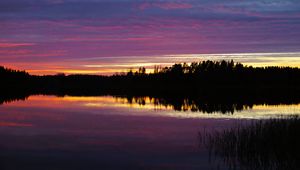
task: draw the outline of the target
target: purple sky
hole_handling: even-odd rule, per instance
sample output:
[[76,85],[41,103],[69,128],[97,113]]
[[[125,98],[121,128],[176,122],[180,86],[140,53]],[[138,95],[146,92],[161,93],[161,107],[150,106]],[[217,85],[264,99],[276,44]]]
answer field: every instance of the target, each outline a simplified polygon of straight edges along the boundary
[[[109,74],[127,68],[143,65],[150,67],[154,64],[177,62],[176,56],[188,54],[269,53],[280,53],[282,57],[287,57],[285,53],[300,52],[300,0],[262,0],[258,1],[252,0],[221,0],[154,0],[150,1],[134,0],[0,0],[0,64],[10,67],[28,70],[34,74],[51,74],[59,72],[74,73],[94,73]],[[298,53],[293,55],[293,59],[297,59]],[[201,59],[201,54],[198,58],[194,57],[197,61]]]

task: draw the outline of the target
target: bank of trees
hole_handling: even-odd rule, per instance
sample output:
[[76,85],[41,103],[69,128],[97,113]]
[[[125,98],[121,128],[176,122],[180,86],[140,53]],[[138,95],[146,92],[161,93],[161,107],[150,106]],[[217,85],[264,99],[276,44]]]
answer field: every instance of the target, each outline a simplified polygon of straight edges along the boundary
[[169,67],[160,67],[156,66],[153,73],[146,73],[146,68],[140,68],[137,72],[131,71],[124,74],[118,74],[110,76],[88,75],[64,75],[64,74],[48,76],[34,76],[22,71],[0,68],[1,87],[8,90],[23,89],[38,93],[58,93],[62,94],[71,93],[83,95],[87,93],[94,94],[128,94],[151,95],[181,95],[226,94],[235,95],[259,93],[290,93],[297,94],[300,90],[300,69],[289,67],[257,67],[245,66],[240,63],[235,63],[232,61],[203,61],[201,62],[194,62],[190,64],[175,64]]

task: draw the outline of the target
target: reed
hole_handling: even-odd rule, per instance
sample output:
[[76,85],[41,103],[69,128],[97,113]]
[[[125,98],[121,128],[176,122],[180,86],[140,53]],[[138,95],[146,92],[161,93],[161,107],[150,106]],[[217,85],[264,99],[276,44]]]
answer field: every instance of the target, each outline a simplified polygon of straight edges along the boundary
[[221,157],[226,165],[231,169],[290,169],[300,169],[300,146],[299,148],[300,140],[300,120],[299,116],[292,116],[290,117],[283,117],[266,120],[259,120],[246,125],[240,124],[236,127],[229,129],[220,131],[200,133],[200,137],[201,143],[205,145],[210,151],[210,157]]

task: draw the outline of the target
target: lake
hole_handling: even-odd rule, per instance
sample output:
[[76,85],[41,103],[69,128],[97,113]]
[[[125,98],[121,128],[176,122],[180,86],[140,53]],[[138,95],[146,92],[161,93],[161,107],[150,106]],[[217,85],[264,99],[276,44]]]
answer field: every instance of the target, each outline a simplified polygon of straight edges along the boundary
[[191,102],[178,106],[162,102],[150,97],[143,97],[135,98],[106,96],[88,97],[79,97],[67,96],[61,97],[53,96],[33,95],[24,100],[18,100],[5,103],[0,106],[0,133],[1,137],[0,144],[0,169],[73,169],[193,169],[227,169],[220,162],[217,166],[210,158],[207,149],[199,143],[199,132],[208,131],[216,131],[232,127],[240,123],[245,123],[263,119],[300,114],[300,104],[282,105],[255,105],[231,106],[226,110],[227,106],[217,104],[212,106],[205,104],[200,106],[191,104]]

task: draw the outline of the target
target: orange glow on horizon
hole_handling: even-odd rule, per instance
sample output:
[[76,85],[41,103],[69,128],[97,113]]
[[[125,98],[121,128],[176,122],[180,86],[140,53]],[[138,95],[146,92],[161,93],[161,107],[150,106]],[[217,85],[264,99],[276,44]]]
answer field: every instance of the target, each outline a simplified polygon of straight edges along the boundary
[[[2,63],[5,67],[20,70],[24,70],[34,75],[54,75],[59,73],[72,74],[84,74],[107,75],[112,75],[118,73],[125,73],[132,69],[133,71],[137,71],[139,67],[146,67],[146,73],[152,73],[154,69],[154,66],[162,66],[160,67],[170,66],[176,63],[182,63],[186,62],[188,65],[192,62],[197,62],[205,60],[232,60],[243,64],[249,66],[257,67],[274,66],[279,66],[300,67],[300,53],[245,53],[243,54],[187,54],[173,55],[151,56],[114,57],[102,58],[101,57],[97,58],[56,62],[33,62],[11,63]],[[109,58],[109,62],[105,60]]]

